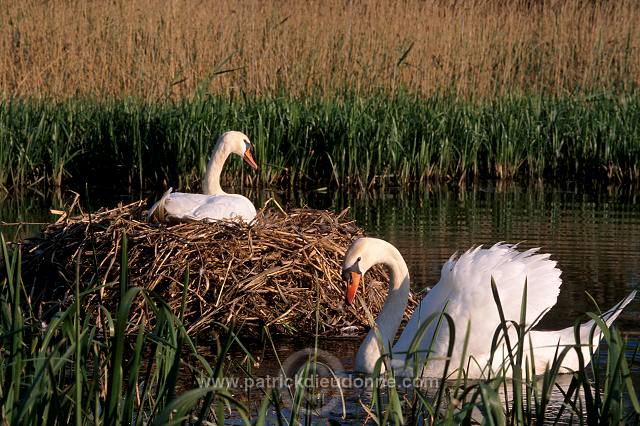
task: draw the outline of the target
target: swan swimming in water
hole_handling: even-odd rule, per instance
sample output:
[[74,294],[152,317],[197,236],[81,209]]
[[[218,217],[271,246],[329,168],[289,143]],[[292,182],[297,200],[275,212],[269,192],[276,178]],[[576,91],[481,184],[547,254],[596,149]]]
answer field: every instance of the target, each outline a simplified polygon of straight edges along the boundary
[[199,221],[230,220],[237,219],[249,222],[256,217],[256,209],[249,199],[239,194],[228,194],[221,189],[220,182],[220,177],[223,165],[230,154],[234,153],[242,157],[245,162],[255,170],[259,169],[252,155],[252,144],[244,133],[236,131],[228,131],[219,137],[207,166],[203,182],[203,194],[173,192],[171,187],[149,211],[149,218],[154,217],[161,221]]
[[[436,334],[437,318],[427,325],[423,324],[430,315],[446,312],[452,318],[455,328],[454,349],[450,358],[449,373],[464,365],[468,378],[486,377],[491,355],[491,342],[497,327],[501,324],[497,306],[493,298],[490,282],[494,278],[506,321],[519,321],[526,278],[527,282],[526,315],[526,328],[532,327],[556,303],[561,283],[560,272],[548,254],[539,254],[537,248],[521,252],[512,245],[499,243],[489,248],[478,247],[467,251],[458,258],[454,255],[443,265],[440,281],[430,290],[417,307],[395,345],[391,346],[402,319],[407,304],[410,288],[410,280],[407,266],[400,252],[391,243],[375,238],[359,238],[348,248],[343,264],[343,276],[347,281],[346,302],[353,305],[362,276],[375,264],[383,264],[390,269],[389,293],[373,327],[363,341],[356,355],[355,366],[357,371],[371,374],[381,354],[379,342],[383,341],[385,354],[391,354],[391,366],[402,375],[411,375],[407,355],[422,324],[422,337],[416,350],[424,359],[427,351],[432,351],[421,376],[441,377],[444,371],[450,336],[447,321],[442,321]],[[541,374],[563,347],[576,345],[573,326],[559,331],[529,331],[526,336],[524,355],[528,358],[532,344],[536,374]],[[512,375],[504,361],[509,356],[504,343],[496,351],[490,367],[493,375],[504,367],[506,376]],[[589,347],[589,335],[595,322],[592,320],[580,326],[581,351],[586,364],[590,362]],[[601,316],[608,327],[635,296],[634,292]],[[561,372],[575,371],[580,367],[576,350],[570,350],[563,359]],[[512,326],[509,332],[512,348],[517,344],[517,336]],[[591,343],[597,347],[601,334],[596,330]],[[465,335],[468,331],[466,356],[462,359]],[[377,338],[375,327],[381,338]]]

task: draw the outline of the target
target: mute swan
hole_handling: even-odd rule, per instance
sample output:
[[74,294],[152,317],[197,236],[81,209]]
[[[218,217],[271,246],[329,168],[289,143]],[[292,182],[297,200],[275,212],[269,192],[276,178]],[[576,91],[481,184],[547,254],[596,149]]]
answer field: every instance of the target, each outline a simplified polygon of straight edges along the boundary
[[[490,282],[494,277],[506,320],[519,321],[525,278],[527,282],[526,324],[531,327],[556,303],[561,283],[560,273],[555,261],[549,260],[549,254],[538,254],[536,248],[521,252],[512,245],[499,243],[487,249],[479,247],[469,250],[456,259],[454,254],[442,267],[441,278],[420,303],[392,350],[391,365],[402,375],[411,370],[406,365],[407,353],[423,321],[433,313],[447,312],[452,318],[455,326],[455,338],[449,373],[459,367],[462,360],[469,378],[486,377],[492,338],[500,322],[497,306],[493,298]],[[381,263],[390,268],[390,280],[388,296],[376,320],[376,325],[387,354],[401,322],[410,291],[410,281],[407,266],[400,252],[388,242],[372,238],[359,238],[348,248],[343,264],[343,276],[347,281],[346,300],[348,304],[353,304],[362,277],[371,266]],[[524,354],[530,354],[529,337],[534,349],[535,371],[539,374],[553,361],[557,346],[575,345],[574,328],[570,327],[559,331],[531,331],[527,334]],[[431,344],[431,355],[422,376],[442,377],[449,339],[448,321],[441,321],[440,330],[434,338],[437,319],[425,327],[418,349],[423,359]],[[357,371],[371,374],[381,353],[374,328],[372,328],[362,343],[356,356],[355,365]],[[580,338],[585,364],[590,361],[588,343],[594,320],[581,325]],[[635,295],[635,291],[601,317],[610,325]],[[562,363],[563,372],[578,370],[578,357],[574,349],[567,353]],[[497,373],[508,355],[505,346],[497,350],[491,368],[493,373]],[[467,324],[470,328],[466,357],[463,361],[462,356]],[[512,327],[510,337],[512,348],[517,343],[517,337]],[[600,336],[596,330],[592,343],[597,346]]]
[[238,219],[249,222],[255,218],[256,212],[254,205],[244,196],[237,194],[228,194],[223,191],[220,185],[220,178],[222,167],[230,154],[234,153],[242,157],[245,162],[256,171],[258,167],[252,155],[250,139],[243,133],[236,131],[228,131],[219,137],[207,166],[203,182],[203,194],[173,192],[171,187],[149,211],[148,218],[155,217],[161,221],[205,221],[231,219]]

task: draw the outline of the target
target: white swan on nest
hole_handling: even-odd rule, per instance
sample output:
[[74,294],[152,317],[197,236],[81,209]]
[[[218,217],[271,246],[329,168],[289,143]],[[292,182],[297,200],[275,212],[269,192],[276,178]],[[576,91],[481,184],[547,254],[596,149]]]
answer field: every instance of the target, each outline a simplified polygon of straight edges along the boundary
[[223,166],[231,152],[241,156],[246,163],[254,169],[258,168],[252,154],[252,144],[244,133],[236,131],[228,131],[219,137],[207,166],[203,182],[203,194],[173,192],[171,187],[160,200],[153,205],[148,214],[149,218],[153,217],[160,221],[178,222],[186,221],[242,220],[248,223],[256,217],[256,210],[251,201],[239,194],[228,194],[221,189],[220,182],[220,177]]
[[[449,373],[463,365],[469,378],[486,377],[490,368],[493,375],[502,371],[507,377],[511,375],[505,343],[496,350],[490,367],[492,339],[501,322],[490,284],[493,276],[506,320],[519,322],[526,278],[527,290],[525,323],[529,329],[556,303],[561,283],[560,272],[548,254],[538,254],[538,248],[520,252],[512,245],[499,243],[487,249],[479,247],[469,250],[456,259],[454,254],[443,266],[440,280],[428,293],[417,307],[397,342],[392,345],[408,301],[410,282],[407,266],[399,251],[387,241],[371,238],[360,238],[349,247],[343,261],[343,275],[348,282],[346,294],[347,303],[353,304],[363,274],[375,264],[383,264],[390,269],[389,293],[373,327],[363,341],[356,356],[355,365],[357,371],[371,374],[381,354],[380,340],[385,354],[391,354],[391,367],[401,375],[413,375],[407,355],[413,346],[424,364],[426,353],[430,351],[430,355],[419,376],[442,377],[449,346],[450,335],[447,320],[442,321],[436,333],[439,313],[446,312],[453,320],[455,331]],[[524,356],[529,357],[532,347],[536,374],[541,374],[564,347],[576,345],[573,326],[559,331],[529,331],[525,336]],[[589,335],[594,325],[593,320],[580,326],[581,351],[586,364],[590,362],[589,347]],[[600,317],[609,326],[635,296],[634,292]],[[579,367],[577,350],[569,350],[562,361],[561,372],[576,371]],[[512,326],[509,335],[512,349],[516,345],[517,336]],[[596,330],[591,343],[597,347],[601,334]],[[466,353],[463,359],[463,348],[467,331],[468,337]],[[426,325],[425,321],[434,314],[434,320]],[[422,332],[422,338],[415,339],[418,332]]]

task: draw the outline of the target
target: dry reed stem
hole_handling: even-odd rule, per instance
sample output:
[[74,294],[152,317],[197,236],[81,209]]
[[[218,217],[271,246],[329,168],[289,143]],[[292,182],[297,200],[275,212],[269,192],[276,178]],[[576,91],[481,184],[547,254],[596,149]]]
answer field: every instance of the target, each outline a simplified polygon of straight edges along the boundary
[[[130,286],[140,286],[160,296],[176,314],[180,311],[185,273],[189,271],[189,286],[184,320],[190,334],[215,333],[221,328],[216,323],[241,327],[240,334],[259,334],[262,326],[268,326],[272,332],[286,334],[313,333],[316,327],[316,309],[319,317],[319,332],[323,335],[337,335],[363,331],[368,323],[364,313],[343,304],[344,284],[340,276],[342,256],[351,241],[364,233],[354,222],[324,210],[294,209],[286,215],[265,209],[260,210],[255,224],[219,222],[208,224],[197,222],[172,225],[150,224],[143,220],[145,205],[142,201],[90,215],[84,214],[45,227],[40,237],[26,241],[23,247],[23,271],[34,303],[44,317],[72,301],[75,264],[80,261],[80,282],[104,287],[85,296],[83,303],[86,311],[98,315],[101,303],[114,311],[118,299],[122,235],[127,234]],[[379,266],[370,272],[363,298],[373,312],[379,311],[386,295],[388,278]],[[131,324],[137,324],[144,315],[148,319],[153,316],[140,297],[138,306],[131,315]],[[411,298],[410,307],[416,305]]]
[[267,93],[318,94],[331,95],[346,88],[362,95],[380,88],[393,91],[401,87],[427,96],[445,90],[464,97],[488,97],[516,92],[545,91],[556,94],[605,89],[626,90],[640,83],[640,9],[633,0],[601,1],[564,0],[540,1],[357,1],[330,0],[318,2],[292,0],[200,1],[193,0],[91,1],[81,2],[8,0],[0,12],[0,91],[4,96],[67,97],[80,94],[99,97],[134,96],[159,100],[191,96],[199,85],[218,94]]

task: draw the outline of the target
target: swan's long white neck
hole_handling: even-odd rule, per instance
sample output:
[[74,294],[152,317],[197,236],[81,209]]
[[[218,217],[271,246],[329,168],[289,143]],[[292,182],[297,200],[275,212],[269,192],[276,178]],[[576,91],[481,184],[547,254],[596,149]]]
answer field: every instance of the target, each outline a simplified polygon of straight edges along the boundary
[[221,138],[216,145],[207,166],[203,180],[202,187],[203,193],[209,195],[219,195],[226,194],[222,189],[220,185],[220,177],[223,166],[231,152],[227,145],[223,143]]
[[[375,322],[385,349],[385,353],[390,353],[407,304],[410,290],[410,280],[407,266],[399,251],[389,243],[385,243],[382,247],[374,247],[378,254],[379,262],[387,266],[390,270],[389,292],[385,302]],[[373,327],[365,338],[356,356],[356,370],[370,374],[373,370],[377,361],[381,354],[379,342],[375,329]]]

